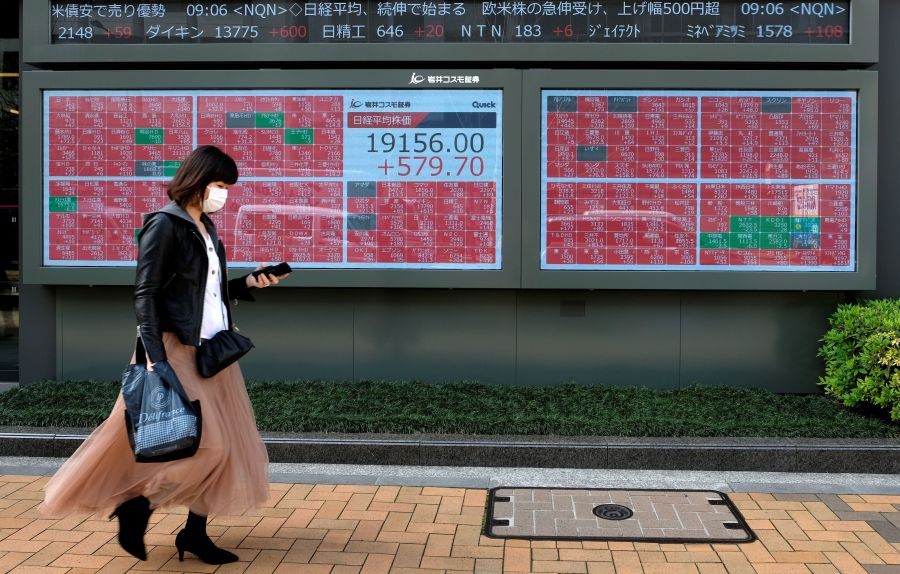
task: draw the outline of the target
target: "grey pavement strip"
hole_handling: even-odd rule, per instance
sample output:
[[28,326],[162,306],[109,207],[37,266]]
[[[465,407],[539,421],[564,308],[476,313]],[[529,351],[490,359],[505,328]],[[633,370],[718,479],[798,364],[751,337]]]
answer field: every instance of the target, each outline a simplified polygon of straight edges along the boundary
[[[275,482],[294,483],[356,484],[459,487],[488,489],[501,486],[538,487],[673,489],[716,490],[724,492],[812,493],[821,494],[900,494],[900,474],[844,474],[720,471],[624,470],[590,469],[433,466],[413,466],[269,463],[269,478]],[[0,457],[0,474],[52,475],[65,460],[64,458]]]
[[[694,438],[688,437],[666,438],[522,436],[410,435],[315,433],[263,433],[270,460],[276,462],[356,465],[487,466],[518,468],[557,468],[590,469],[596,468],[776,472],[831,473],[900,473],[900,439],[810,439],[730,437]],[[87,436],[88,429],[0,427],[0,456],[63,457],[71,455]]]

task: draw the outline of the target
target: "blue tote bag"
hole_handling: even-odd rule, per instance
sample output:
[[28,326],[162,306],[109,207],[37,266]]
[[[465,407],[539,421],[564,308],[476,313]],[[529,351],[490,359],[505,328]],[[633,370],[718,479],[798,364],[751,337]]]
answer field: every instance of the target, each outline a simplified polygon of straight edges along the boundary
[[165,361],[157,362],[152,372],[147,369],[145,352],[142,340],[138,337],[136,345],[136,363],[127,366],[122,375],[122,392],[126,408],[125,419],[128,438],[137,462],[166,462],[189,457],[196,453],[200,443],[202,426],[200,401],[191,401],[170,365]]

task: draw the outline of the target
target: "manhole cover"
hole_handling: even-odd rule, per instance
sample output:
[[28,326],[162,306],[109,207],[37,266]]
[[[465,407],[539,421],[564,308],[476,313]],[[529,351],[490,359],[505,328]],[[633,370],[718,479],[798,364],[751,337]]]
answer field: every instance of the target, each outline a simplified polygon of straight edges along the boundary
[[493,489],[489,493],[486,535],[494,538],[594,540],[657,542],[735,543],[752,541],[756,538],[738,511],[725,494],[717,491],[682,490],[638,490],[541,488],[502,487]]
[[614,504],[602,504],[593,509],[593,514],[602,519],[609,520],[624,520],[633,517],[633,511],[625,506]]

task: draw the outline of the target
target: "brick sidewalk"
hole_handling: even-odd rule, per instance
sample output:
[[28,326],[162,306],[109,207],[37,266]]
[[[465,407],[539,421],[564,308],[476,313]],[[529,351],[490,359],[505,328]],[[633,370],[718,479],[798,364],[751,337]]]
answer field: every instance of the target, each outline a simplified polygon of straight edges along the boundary
[[186,510],[154,513],[146,536],[149,560],[141,563],[123,552],[115,540],[117,524],[97,515],[71,515],[60,520],[44,520],[36,511],[47,477],[0,476],[0,572],[62,574],[145,572],[289,573],[422,572],[577,572],[603,574],[900,574],[900,496],[866,495],[729,494],[760,539],[750,544],[671,544],[497,540],[480,535],[486,490],[419,487],[274,484],[266,507],[247,515],[210,517],[209,534],[220,545],[236,552],[242,561],[219,567],[205,565],[189,554],[179,563],[173,542],[185,519]]

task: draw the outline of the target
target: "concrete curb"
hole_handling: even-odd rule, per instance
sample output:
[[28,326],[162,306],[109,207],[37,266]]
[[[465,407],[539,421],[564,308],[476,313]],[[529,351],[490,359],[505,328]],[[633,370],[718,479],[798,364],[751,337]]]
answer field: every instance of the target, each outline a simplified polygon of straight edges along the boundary
[[[672,438],[476,436],[444,435],[385,435],[381,434],[263,433],[271,462],[372,465],[455,466],[597,469],[747,471],[890,474],[900,473],[900,439]],[[46,429],[1,427],[0,432],[0,456],[69,457],[90,433],[90,429]]]

